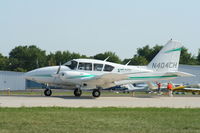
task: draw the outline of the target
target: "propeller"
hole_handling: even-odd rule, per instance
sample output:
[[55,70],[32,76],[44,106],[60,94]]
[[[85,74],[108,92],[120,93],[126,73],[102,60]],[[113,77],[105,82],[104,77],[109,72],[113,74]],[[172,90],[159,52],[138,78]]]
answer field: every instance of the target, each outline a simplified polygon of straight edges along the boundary
[[61,67],[61,63],[60,63],[57,71],[56,74],[59,74]]
[[56,73],[52,75],[54,78],[54,80],[59,77],[59,75],[61,68],[61,62],[58,68]]

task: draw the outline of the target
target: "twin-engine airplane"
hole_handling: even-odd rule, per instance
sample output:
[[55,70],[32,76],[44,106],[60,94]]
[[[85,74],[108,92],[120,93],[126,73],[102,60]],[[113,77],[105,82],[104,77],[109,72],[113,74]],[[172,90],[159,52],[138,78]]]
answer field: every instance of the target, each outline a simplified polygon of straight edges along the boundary
[[92,93],[93,97],[99,97],[101,94],[101,89],[106,88],[112,87],[118,85],[123,85],[144,82],[151,81],[166,80],[170,80],[178,77],[182,77],[193,76],[190,74],[178,71],[179,62],[181,49],[182,47],[181,43],[171,40],[167,42],[167,43],[154,58],[147,66],[131,66],[127,64],[125,65],[108,62],[105,59],[104,61],[91,59],[74,59],[66,63],[61,66],[57,66],[45,67],[33,70],[24,74],[26,79],[46,84],[47,86],[46,88],[44,92],[45,96],[50,96],[52,93],[51,89],[47,85],[61,87],[74,90],[74,96],[81,96],[82,90],[89,89],[93,91]]

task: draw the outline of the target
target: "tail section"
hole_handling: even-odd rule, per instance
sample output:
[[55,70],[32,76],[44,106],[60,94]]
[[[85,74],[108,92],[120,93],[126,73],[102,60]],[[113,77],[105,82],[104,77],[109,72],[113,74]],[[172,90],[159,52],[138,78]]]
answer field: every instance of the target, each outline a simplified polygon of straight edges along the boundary
[[147,68],[154,71],[163,72],[177,71],[178,69],[180,57],[181,50],[182,46],[181,43],[176,41],[171,40],[167,42],[167,43],[153,59],[148,65]]

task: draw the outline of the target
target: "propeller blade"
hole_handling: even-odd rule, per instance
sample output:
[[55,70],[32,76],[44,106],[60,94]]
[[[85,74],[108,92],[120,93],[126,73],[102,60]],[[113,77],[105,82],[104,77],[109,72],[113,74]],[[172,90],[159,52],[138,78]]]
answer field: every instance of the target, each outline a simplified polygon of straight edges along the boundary
[[59,74],[61,67],[61,62],[59,66],[59,67],[56,73],[57,74]]

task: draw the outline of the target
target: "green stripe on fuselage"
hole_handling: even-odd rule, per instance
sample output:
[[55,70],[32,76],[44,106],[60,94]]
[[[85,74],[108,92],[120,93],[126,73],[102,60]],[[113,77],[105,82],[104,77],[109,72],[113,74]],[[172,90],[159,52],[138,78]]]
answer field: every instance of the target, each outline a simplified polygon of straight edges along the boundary
[[129,77],[129,79],[150,79],[153,78],[151,79],[156,78],[164,78],[177,77],[177,75],[171,75],[167,76],[152,76],[138,77]]
[[182,48],[175,48],[177,49],[174,49],[170,50],[164,52],[167,53],[168,53],[176,51],[181,51]]
[[80,78],[91,77],[95,77],[95,75],[82,75],[80,76],[74,76],[67,78],[70,79],[75,79]]

